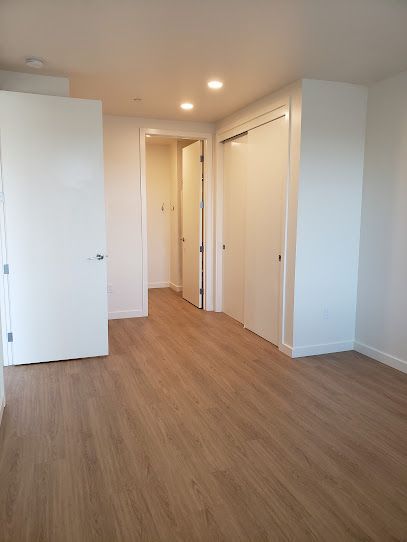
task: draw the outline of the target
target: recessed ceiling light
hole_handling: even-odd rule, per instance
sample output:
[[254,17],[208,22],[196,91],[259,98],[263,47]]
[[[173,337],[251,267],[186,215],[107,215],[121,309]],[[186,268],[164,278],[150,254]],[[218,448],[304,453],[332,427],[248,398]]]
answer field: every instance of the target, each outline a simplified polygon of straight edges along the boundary
[[39,69],[43,67],[44,66],[44,62],[41,58],[33,57],[29,57],[25,59],[25,64],[30,67],[33,68]]
[[191,103],[185,102],[187,103],[183,103],[179,106],[184,110],[192,110],[194,106],[192,103]]
[[146,137],[149,138],[152,136],[150,134],[146,134]]
[[221,81],[215,80],[213,80],[208,82],[208,87],[212,89],[219,89],[223,87],[223,83]]

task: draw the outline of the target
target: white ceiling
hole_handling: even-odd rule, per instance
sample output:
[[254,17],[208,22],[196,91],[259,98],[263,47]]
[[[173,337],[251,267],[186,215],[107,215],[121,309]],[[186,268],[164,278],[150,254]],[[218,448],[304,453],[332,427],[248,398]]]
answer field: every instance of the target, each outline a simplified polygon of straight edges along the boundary
[[[6,69],[25,71],[24,58],[30,55],[43,57],[48,63],[41,73],[70,76],[72,96],[103,99],[104,112],[114,114],[202,121],[217,120],[258,98],[302,77],[316,78],[361,83],[369,83],[407,69],[407,0],[0,0],[0,66]],[[220,92],[206,89],[206,81],[217,77],[226,84]],[[179,104],[183,101],[192,101],[196,108],[190,112],[180,111]],[[141,102],[132,102],[134,96],[143,98]]]

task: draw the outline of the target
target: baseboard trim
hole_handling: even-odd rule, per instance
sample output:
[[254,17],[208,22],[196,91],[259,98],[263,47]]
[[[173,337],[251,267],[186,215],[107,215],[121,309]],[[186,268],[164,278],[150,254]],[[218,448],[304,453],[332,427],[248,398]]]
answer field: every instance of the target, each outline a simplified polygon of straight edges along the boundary
[[354,349],[358,352],[363,354],[379,362],[389,366],[402,372],[407,373],[407,361],[396,357],[369,346],[363,343],[355,342]]
[[148,289],[163,288],[167,288],[171,285],[170,284],[169,282],[153,282],[148,284]]
[[132,318],[136,318],[146,316],[142,313],[144,312],[140,309],[134,309],[136,310],[120,311],[115,311],[109,312],[108,317],[109,320],[119,319]]
[[0,424],[1,424],[4,411],[5,407],[5,398],[3,398],[3,399],[0,406]]
[[183,286],[182,285],[178,285],[171,282],[169,284],[169,288],[175,291],[176,292],[181,292],[183,288]]
[[349,351],[354,349],[354,341],[346,341],[344,342],[340,342],[321,344],[298,347],[294,347],[292,350],[292,356],[293,358],[327,354],[340,352]]
[[286,344],[283,343],[279,345],[279,350],[286,355],[292,358],[293,356],[293,348],[290,346]]

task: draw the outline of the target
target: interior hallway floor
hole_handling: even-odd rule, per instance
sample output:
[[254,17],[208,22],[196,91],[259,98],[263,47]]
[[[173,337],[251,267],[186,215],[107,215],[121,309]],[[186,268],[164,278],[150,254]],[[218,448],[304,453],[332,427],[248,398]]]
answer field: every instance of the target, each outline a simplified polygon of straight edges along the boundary
[[169,290],[150,290],[150,318],[110,321],[110,353],[109,357],[5,368],[7,404],[0,432],[0,541],[74,542],[105,541],[181,541],[346,540],[407,540],[407,376],[353,352],[296,360],[290,359],[227,316],[200,311]]

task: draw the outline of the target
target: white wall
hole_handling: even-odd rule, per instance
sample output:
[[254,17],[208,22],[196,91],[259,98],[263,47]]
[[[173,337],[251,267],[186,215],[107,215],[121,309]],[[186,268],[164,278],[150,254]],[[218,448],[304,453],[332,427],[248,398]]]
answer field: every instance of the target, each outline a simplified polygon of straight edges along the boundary
[[214,132],[213,124],[181,122],[114,116],[104,116],[105,172],[107,216],[108,257],[108,283],[111,289],[109,296],[109,314],[111,318],[141,316],[143,311],[142,256],[141,188],[140,157],[140,128],[146,128],[190,132]]
[[313,80],[303,80],[302,93],[301,148],[297,220],[297,242],[295,272],[294,331],[294,352],[296,356],[353,349],[355,329],[360,223],[367,93],[366,87],[347,84]]
[[13,71],[0,70],[0,90],[22,92],[60,96],[69,96],[69,79],[65,77],[61,77],[49,76],[31,73],[11,72]]
[[139,143],[138,129],[133,119],[124,117],[104,117],[104,123],[105,196],[106,200],[108,258],[108,278],[109,318],[140,316],[142,312],[142,245],[141,212]]
[[[282,351],[292,356],[311,355],[354,348],[359,240],[367,89],[361,86],[314,80],[302,80],[254,103],[217,124],[218,135],[234,126],[239,126],[251,119],[262,115],[279,105],[290,104],[290,162],[285,211],[285,264],[283,278]],[[220,249],[222,239],[218,238],[218,261],[222,257]],[[221,189],[216,196],[221,199]],[[217,225],[221,219],[217,213]]]
[[170,203],[174,172],[173,164],[176,159],[176,140],[173,145],[163,144],[146,144],[146,153],[147,205],[147,230],[148,252],[148,276],[149,288],[168,287],[170,282],[171,244],[171,216]]
[[357,321],[356,330],[356,349],[380,361],[407,372],[407,339],[406,335],[407,293],[406,281],[407,277],[407,71],[396,76],[377,83],[369,88],[365,159],[359,275]]

